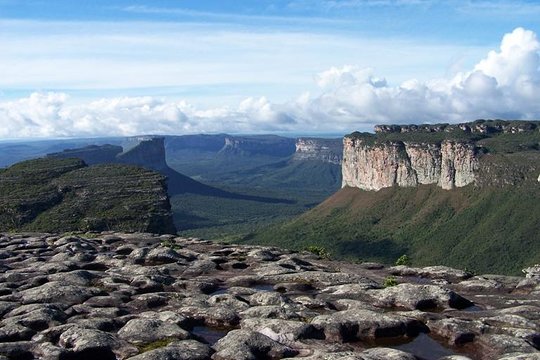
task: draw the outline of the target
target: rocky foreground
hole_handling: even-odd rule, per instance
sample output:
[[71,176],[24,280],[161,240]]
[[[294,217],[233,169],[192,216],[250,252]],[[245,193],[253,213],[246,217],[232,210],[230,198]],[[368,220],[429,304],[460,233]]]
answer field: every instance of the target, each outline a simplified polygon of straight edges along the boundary
[[[168,235],[103,233],[66,236],[46,234],[0,234],[0,314],[2,318],[0,330],[0,359],[131,359],[135,360],[188,359],[279,359],[283,358],[328,359],[540,359],[540,268],[529,268],[527,278],[488,275],[475,277],[462,271],[444,267],[412,268],[403,266],[387,268],[375,263],[354,264],[326,261],[310,253],[298,253],[269,247],[224,245],[201,240],[180,238]],[[399,284],[385,288],[382,284],[391,285],[391,274]]]

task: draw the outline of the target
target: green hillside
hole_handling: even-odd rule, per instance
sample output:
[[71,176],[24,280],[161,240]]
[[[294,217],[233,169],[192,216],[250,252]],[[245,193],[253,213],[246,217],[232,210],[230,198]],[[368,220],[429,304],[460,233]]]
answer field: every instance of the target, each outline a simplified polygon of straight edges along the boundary
[[482,163],[484,170],[492,178],[481,181],[481,186],[469,186],[448,191],[432,185],[423,185],[416,188],[387,188],[376,192],[350,188],[344,188],[317,207],[292,221],[267,228],[244,238],[243,242],[269,244],[299,249],[312,245],[321,246],[329,250],[334,257],[378,261],[392,264],[401,254],[407,254],[412,260],[413,265],[446,265],[470,269],[479,272],[519,274],[523,267],[540,262],[540,184],[537,180],[540,169],[540,152],[523,152],[512,154],[483,156]]
[[0,172],[0,231],[26,231],[53,232],[102,230],[135,231],[145,231],[159,233],[170,233],[175,231],[172,220],[165,184],[165,178],[160,174],[134,166],[114,164],[88,166],[80,159],[68,159],[44,158],[22,162],[14,165]]

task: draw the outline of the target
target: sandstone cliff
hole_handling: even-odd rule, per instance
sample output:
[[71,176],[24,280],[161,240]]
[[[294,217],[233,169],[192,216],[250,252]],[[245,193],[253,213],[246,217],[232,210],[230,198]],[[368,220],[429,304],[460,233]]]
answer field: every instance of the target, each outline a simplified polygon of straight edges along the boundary
[[341,164],[343,155],[343,142],[339,139],[302,138],[298,138],[295,145],[296,149],[292,160],[302,161],[311,160],[320,161],[337,165]]
[[342,186],[357,187],[366,190],[378,190],[396,185],[402,187],[412,187],[422,184],[435,184],[444,189],[463,187],[473,183],[478,186],[499,186],[514,185],[527,182],[538,174],[536,165],[540,147],[540,125],[538,121],[477,120],[473,122],[452,125],[446,124],[422,125],[375,125],[375,134],[357,132],[345,137],[342,169],[343,179]]
[[395,141],[372,144],[361,139],[346,136],[344,140],[343,166],[342,164],[343,186],[357,187],[366,190],[378,190],[396,185],[403,187],[412,187],[422,184],[436,184],[445,190],[465,186],[475,181],[475,171],[478,166],[477,152],[475,146],[470,143],[446,140],[439,144],[417,143],[410,143]]

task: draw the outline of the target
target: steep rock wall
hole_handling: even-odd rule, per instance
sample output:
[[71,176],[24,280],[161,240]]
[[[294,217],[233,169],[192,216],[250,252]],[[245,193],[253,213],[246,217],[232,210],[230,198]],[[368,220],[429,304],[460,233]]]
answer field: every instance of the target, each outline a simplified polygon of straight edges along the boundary
[[222,155],[244,156],[259,155],[277,157],[286,157],[292,155],[295,150],[295,139],[271,135],[261,135],[259,136],[248,136],[244,137],[232,136],[226,136],[224,146],[218,153]]
[[325,162],[339,165],[342,161],[343,151],[343,144],[341,139],[329,139],[307,138],[298,138],[295,145],[296,149],[293,159],[299,161],[312,160]]
[[346,137],[344,143],[342,170],[343,179],[342,186],[356,187],[366,190],[379,190],[390,186],[412,187],[422,184],[436,184],[445,190],[465,186],[475,181],[475,172],[478,167],[478,160],[475,146],[471,143],[445,140],[440,144],[409,143],[397,141],[374,143],[369,143],[362,139]]
[[121,163],[141,166],[145,168],[155,170],[159,172],[168,168],[165,158],[165,153],[164,138],[160,137],[140,137],[137,145],[117,156],[117,161]]

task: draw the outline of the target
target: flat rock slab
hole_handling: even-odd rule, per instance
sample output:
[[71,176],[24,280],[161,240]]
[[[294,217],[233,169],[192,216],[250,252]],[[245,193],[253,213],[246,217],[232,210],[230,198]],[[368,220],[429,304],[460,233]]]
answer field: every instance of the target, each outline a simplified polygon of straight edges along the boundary
[[[448,356],[444,360],[536,359],[540,349],[540,284],[534,267],[526,272],[527,278],[486,275],[471,276],[463,271],[440,266],[423,268],[385,267],[378,264],[356,264],[320,259],[314,254],[260,246],[225,245],[191,238],[107,232],[64,236],[52,234],[0,234],[0,340],[0,360],[50,359],[55,360],[125,359],[148,360],[200,359],[225,360],[294,358],[330,360],[411,360],[424,356],[412,344],[427,337],[446,354],[454,353],[465,354]],[[383,288],[384,278],[393,275],[399,285]],[[392,349],[405,343],[409,346]]]

